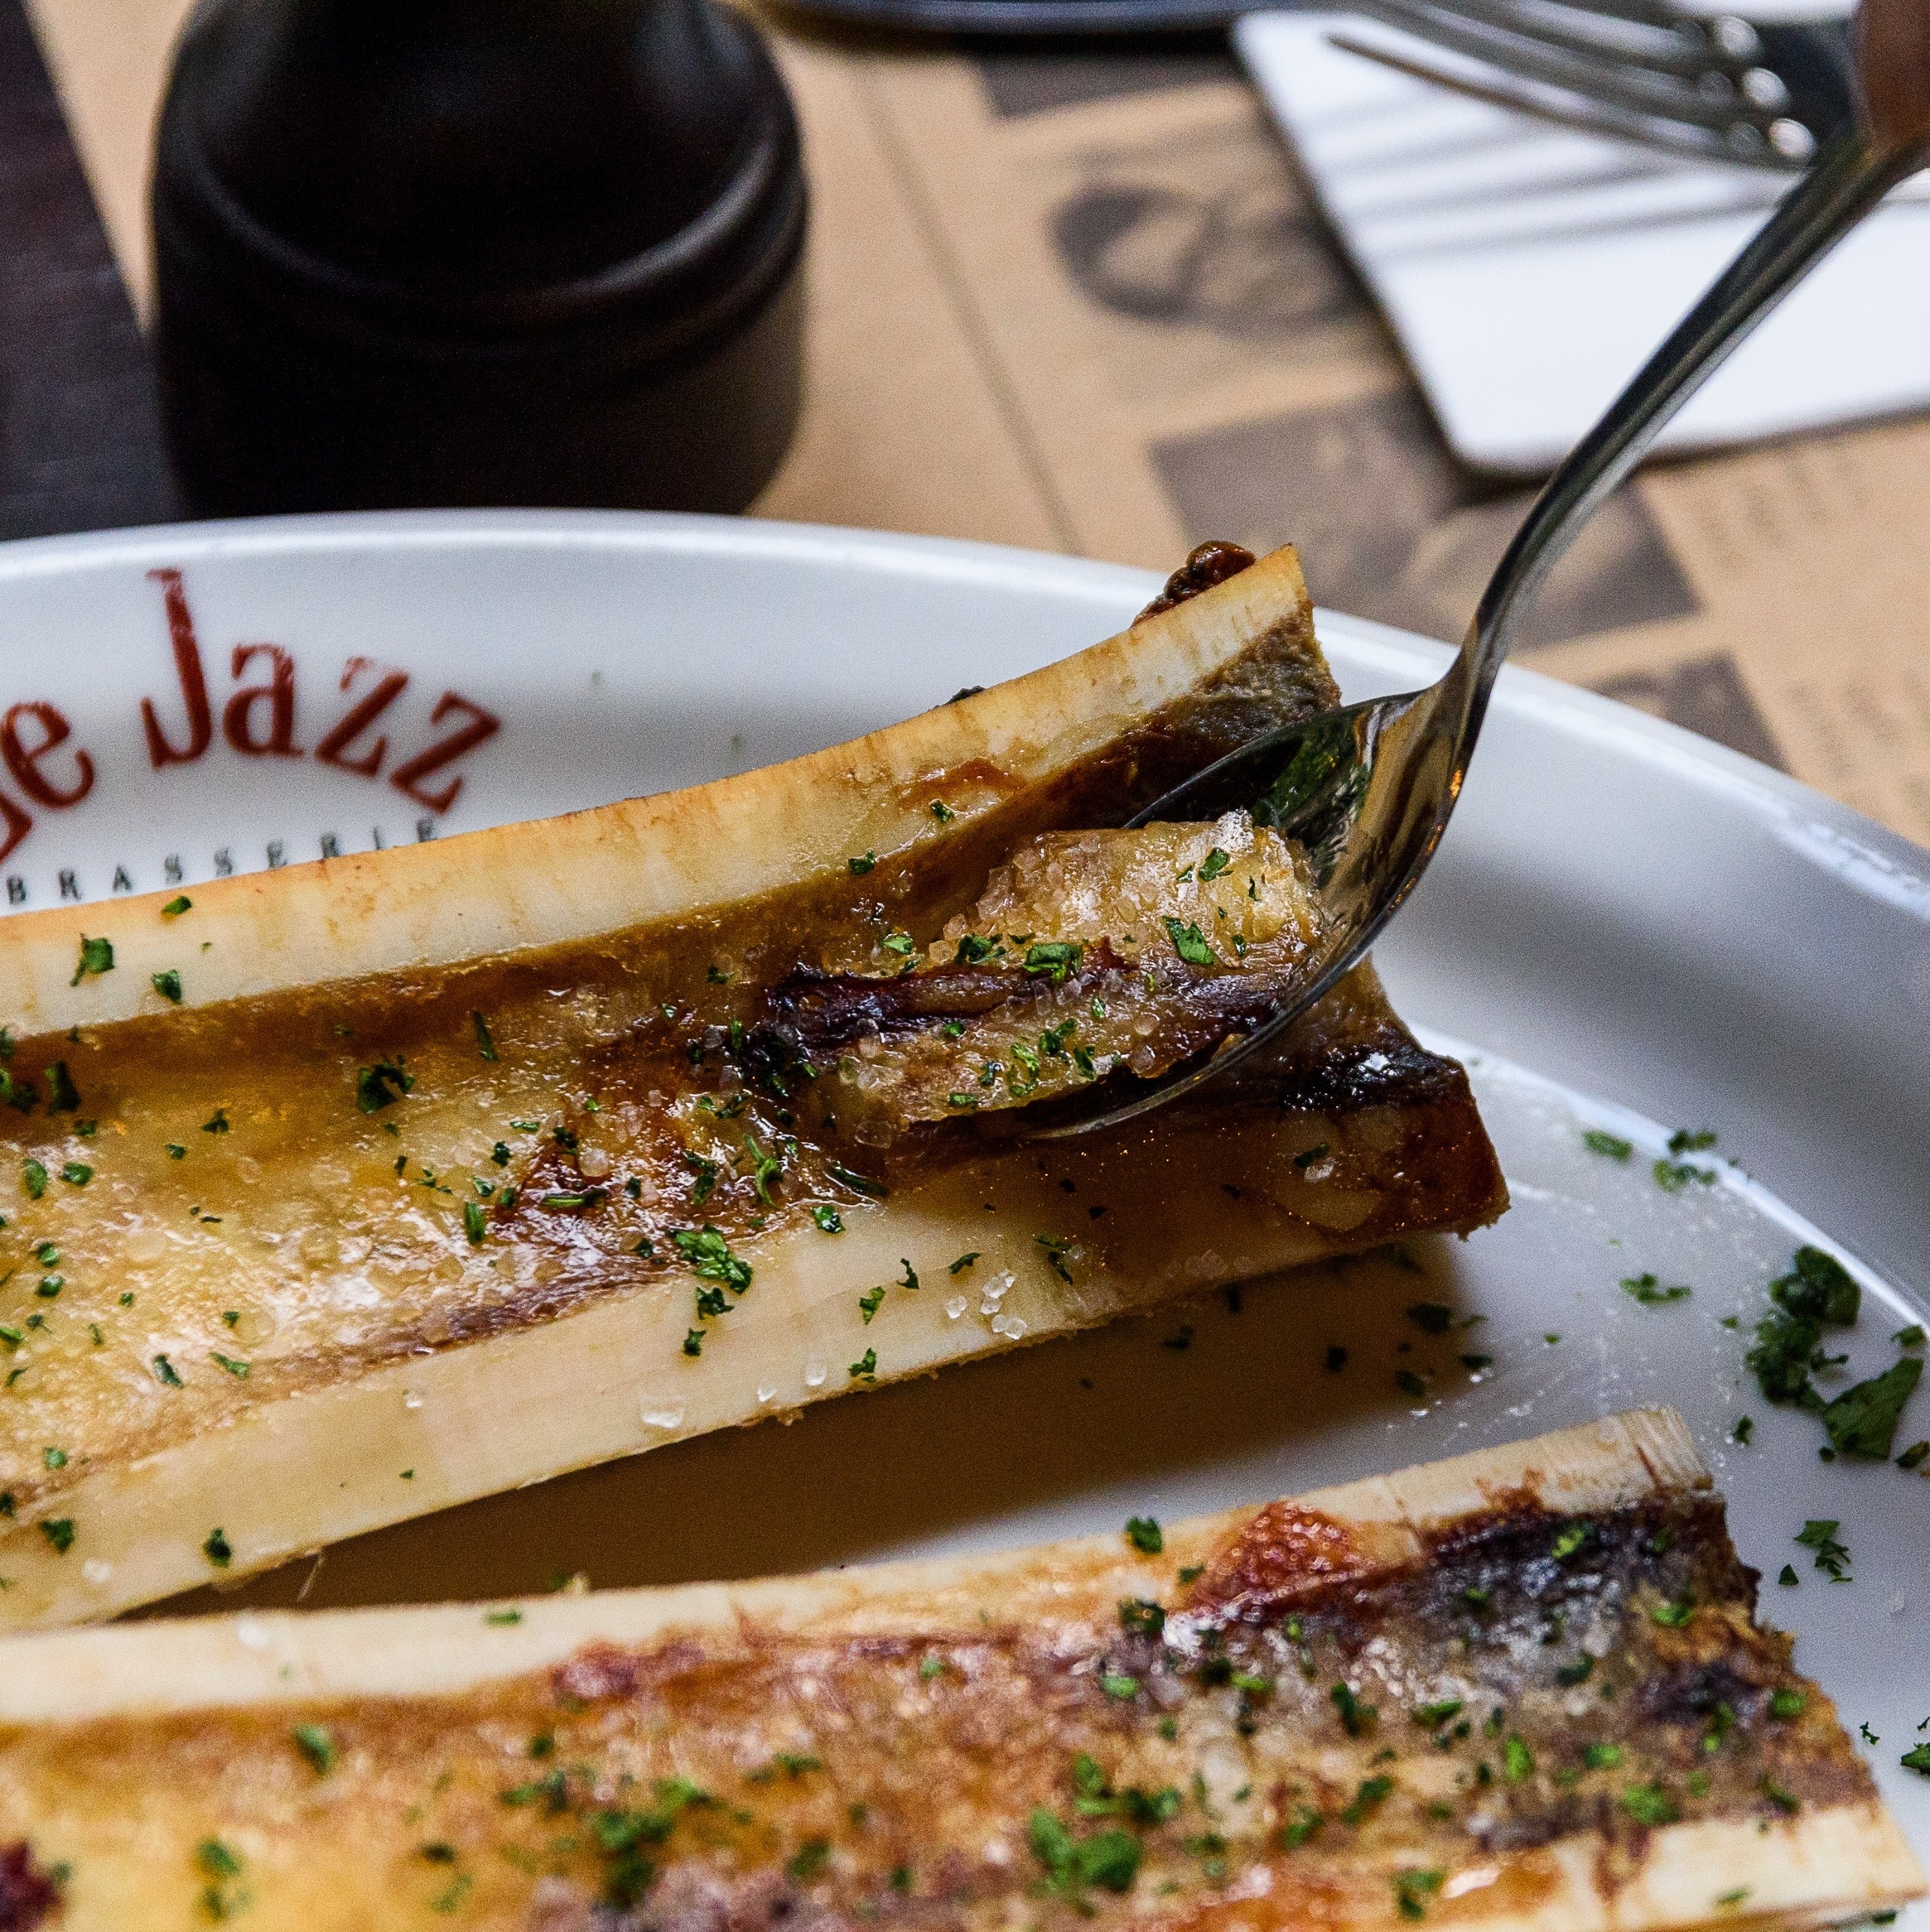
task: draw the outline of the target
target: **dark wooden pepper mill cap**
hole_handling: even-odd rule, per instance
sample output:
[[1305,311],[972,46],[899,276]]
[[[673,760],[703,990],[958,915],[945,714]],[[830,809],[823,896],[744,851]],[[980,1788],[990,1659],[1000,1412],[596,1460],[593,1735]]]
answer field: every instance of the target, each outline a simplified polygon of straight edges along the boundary
[[183,34],[160,123],[153,192],[158,359],[170,446],[188,500],[205,514],[446,504],[605,505],[721,510],[741,509],[777,467],[795,422],[800,393],[801,258],[806,206],[795,114],[770,57],[749,23],[706,0],[204,0]]

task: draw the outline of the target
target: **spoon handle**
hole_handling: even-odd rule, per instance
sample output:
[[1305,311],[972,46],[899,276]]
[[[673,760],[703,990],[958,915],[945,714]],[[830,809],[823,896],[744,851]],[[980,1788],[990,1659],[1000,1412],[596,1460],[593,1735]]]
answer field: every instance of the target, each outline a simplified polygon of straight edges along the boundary
[[1519,527],[1484,590],[1450,678],[1460,686],[1463,705],[1459,763],[1464,770],[1494,679],[1509,650],[1518,620],[1546,575],[1595,509],[1640,461],[1677,412],[1792,287],[1896,184],[1923,166],[1930,145],[1922,133],[1895,145],[1858,128],[1831,145],[1779,204],[1771,219],[1691,309],[1554,473]]

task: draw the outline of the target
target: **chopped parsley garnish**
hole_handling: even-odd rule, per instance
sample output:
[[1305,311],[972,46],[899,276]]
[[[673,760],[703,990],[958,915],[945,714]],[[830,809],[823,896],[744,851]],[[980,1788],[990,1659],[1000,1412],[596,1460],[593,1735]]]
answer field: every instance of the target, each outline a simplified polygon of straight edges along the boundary
[[1664,1159],[1655,1161],[1653,1172],[1657,1183],[1667,1192],[1681,1192],[1694,1182],[1710,1186],[1717,1178],[1714,1170],[1698,1167],[1690,1163]]
[[831,1852],[830,1841],[820,1836],[806,1839],[785,1865],[786,1875],[795,1883],[806,1883],[820,1873],[829,1861]]
[[1906,1471],[1913,1471],[1930,1457],[1930,1440],[1923,1440],[1914,1443],[1895,1458],[1897,1466]]
[[477,1048],[481,1059],[489,1062],[497,1062],[498,1054],[489,1024],[485,1016],[480,1010],[472,1012],[472,1021]]
[[1731,1432],[1731,1440],[1739,1446],[1751,1446],[1754,1426],[1754,1419],[1745,1414],[1736,1420]]
[[1035,1243],[1045,1250],[1048,1264],[1059,1278],[1070,1285],[1073,1279],[1066,1265],[1065,1257],[1074,1245],[1071,1241],[1064,1237],[1041,1233],[1034,1236]]
[[1412,1722],[1424,1728],[1436,1729],[1460,1713],[1464,1708],[1464,1700],[1458,1697],[1450,1697],[1419,1706],[1411,1713]]
[[217,1351],[210,1351],[210,1359],[230,1376],[239,1380],[247,1380],[252,1371],[249,1361],[230,1357]]
[[1807,1706],[1807,1698],[1802,1692],[1789,1689],[1779,1689],[1772,1693],[1768,1707],[1770,1717],[1778,1721],[1790,1721],[1800,1716]]
[[1425,1916],[1425,1897],[1440,1890],[1445,1876],[1442,1870],[1409,1868],[1395,1874],[1392,1880],[1397,1908],[1402,1918],[1418,1920]]
[[1336,1682],[1330,1689],[1329,1695],[1339,1714],[1344,1730],[1350,1737],[1360,1738],[1378,1720],[1378,1707],[1362,1702],[1350,1687],[1344,1682]]
[[1139,1840],[1130,1832],[1112,1828],[1078,1839],[1051,1811],[1041,1806],[1032,1812],[1028,1826],[1028,1840],[1033,1853],[1045,1871],[1047,1890],[1070,1901],[1078,1901],[1084,1891],[1094,1886],[1122,1894],[1131,1889],[1136,1877],[1141,1853]]
[[1160,1555],[1165,1549],[1163,1533],[1158,1522],[1151,1517],[1135,1516],[1128,1519],[1122,1533],[1129,1544],[1138,1553],[1146,1555]]
[[65,1183],[77,1187],[85,1187],[94,1176],[94,1169],[87,1164],[78,1161],[70,1161],[64,1164],[60,1171],[60,1177]]
[[1669,1153],[1678,1156],[1685,1153],[1706,1151],[1716,1144],[1719,1137],[1715,1130],[1707,1129],[1695,1130],[1680,1129],[1671,1134],[1667,1144]]
[[1423,1302],[1411,1305],[1405,1310],[1407,1318],[1428,1335],[1438,1335],[1445,1332],[1453,1325],[1454,1310],[1445,1304]]
[[339,1761],[339,1750],[330,1731],[326,1726],[315,1723],[304,1723],[294,1726],[291,1733],[296,1747],[318,1775],[326,1776],[333,1771]]
[[1899,1360],[1881,1375],[1855,1385],[1829,1402],[1821,1411],[1821,1421],[1837,1452],[1875,1460],[1889,1458],[1903,1406],[1923,1375],[1923,1361],[1908,1356]]
[[1357,1828],[1392,1795],[1395,1788],[1395,1780],[1387,1775],[1377,1775],[1362,1781],[1357,1788],[1355,1797],[1339,1814],[1342,1822]]
[[1899,1762],[1904,1767],[1930,1775],[1930,1744],[1918,1745],[1902,1755]]
[[365,1115],[372,1115],[394,1103],[413,1088],[415,1080],[399,1062],[385,1061],[360,1068],[357,1075],[356,1091],[358,1108]]
[[827,1172],[830,1178],[861,1194],[871,1197],[881,1199],[888,1197],[890,1190],[885,1183],[859,1174],[839,1164],[827,1163]]
[[163,1386],[179,1389],[184,1385],[181,1379],[172,1366],[166,1354],[157,1354],[152,1359],[152,1368],[157,1379]]
[[1858,1284],[1837,1260],[1814,1246],[1805,1245],[1795,1251],[1793,1271],[1770,1283],[1771,1298],[1797,1319],[1832,1326],[1851,1326],[1857,1319],[1861,1294]]
[[1806,1520],[1802,1530],[1793,1539],[1814,1553],[1814,1567],[1826,1574],[1832,1583],[1850,1582],[1848,1567],[1851,1559],[1848,1548],[1838,1540],[1836,1535],[1841,1525],[1837,1520]]
[[210,1534],[202,1544],[203,1553],[211,1564],[217,1568],[224,1568],[229,1567],[233,1556],[233,1549],[222,1528],[216,1526]]
[[919,1276],[908,1259],[901,1257],[901,1266],[904,1270],[903,1275],[896,1279],[894,1284],[900,1286],[909,1291],[918,1291],[920,1286]]
[[49,1472],[60,1470],[67,1465],[69,1459],[67,1453],[60,1448],[51,1446],[43,1449],[43,1465]]
[[820,1231],[827,1234],[835,1234],[843,1231],[843,1223],[836,1207],[830,1203],[820,1202],[813,1205],[810,1210],[811,1218]]
[[244,1868],[242,1858],[217,1838],[201,1841],[195,1852],[195,1867],[204,1877],[215,1881],[239,1877]]
[[1635,1823],[1654,1828],[1677,1823],[1680,1816],[1679,1808],[1660,1786],[1652,1784],[1625,1786],[1622,1795],[1623,1809]]
[[1491,1356],[1478,1353],[1464,1353],[1458,1358],[1461,1366],[1471,1373],[1478,1373],[1492,1366],[1495,1359]]
[[745,1135],[743,1145],[750,1163],[750,1172],[758,1198],[766,1206],[774,1205],[769,1190],[771,1183],[781,1177],[784,1164],[781,1144],[774,1150],[768,1151],[762,1148],[753,1135]]
[[1349,1351],[1344,1347],[1339,1345],[1330,1345],[1326,1348],[1324,1359],[1326,1371],[1335,1374],[1344,1369],[1349,1359]]
[[874,869],[877,862],[875,850],[868,850],[862,856],[852,858],[847,860],[848,871],[852,877],[864,876]]
[[1894,1333],[1890,1339],[1898,1347],[1904,1349],[1918,1349],[1925,1347],[1927,1339],[1926,1331],[1923,1324],[1912,1324]]
[[877,1284],[858,1298],[858,1304],[864,1323],[869,1325],[885,1298],[886,1289],[883,1284]]
[[1175,952],[1184,962],[1198,966],[1213,966],[1220,963],[1196,922],[1183,923],[1175,916],[1165,916],[1162,922]]
[[700,1329],[693,1328],[688,1331],[682,1346],[683,1353],[688,1356],[695,1357],[701,1356],[705,1332]]
[[1633,1151],[1633,1144],[1628,1139],[1600,1130],[1588,1130],[1582,1134],[1583,1144],[1590,1151],[1619,1162],[1628,1162]]
[[1619,1768],[1623,1760],[1623,1749],[1620,1745],[1611,1742],[1592,1742],[1585,1747],[1583,1756],[1585,1766],[1591,1770],[1604,1771]]
[[184,1144],[176,1143],[166,1143],[165,1146],[165,1150],[171,1159],[177,1160],[185,1159],[188,1149]]
[[953,1277],[969,1269],[980,1257],[981,1251],[973,1250],[963,1254],[948,1265],[948,1273]]
[[1395,1371],[1393,1378],[1396,1387],[1413,1400],[1422,1402],[1427,1400],[1429,1393],[1426,1383],[1421,1376],[1410,1370],[1402,1369]]
[[[65,1061],[55,1061],[47,1069],[49,1091],[48,1105],[51,1112],[76,1112],[82,1101]],[[76,1131],[86,1131],[86,1124],[77,1123]]]
[[101,976],[114,968],[114,955],[112,942],[105,938],[91,938],[83,936],[80,942],[78,963],[70,986],[78,986],[84,977]]
[[72,1518],[43,1520],[37,1526],[57,1554],[65,1554],[75,1540],[76,1529]]
[[1801,1809],[1801,1799],[1765,1774],[1760,1780],[1759,1788],[1764,1796],[1787,1814],[1794,1815]]
[[885,934],[880,942],[883,950],[900,958],[909,959],[916,950],[916,942],[910,933],[901,931],[894,931]]
[[1282,1849],[1296,1849],[1317,1835],[1325,1822],[1320,1812],[1302,1806],[1296,1810],[1281,1828],[1279,1836]]
[[152,975],[151,983],[155,991],[171,1004],[181,1005],[183,996],[181,977],[178,971],[171,969]]
[[463,1203],[463,1223],[467,1241],[472,1245],[482,1245],[486,1235],[486,1222],[480,1202],[469,1199]]
[[1054,984],[1062,983],[1079,967],[1083,948],[1075,942],[1045,942],[1030,945],[1022,963],[1022,969],[1028,976],[1048,977]]
[[1578,1552],[1593,1535],[1593,1523],[1585,1519],[1566,1525],[1552,1541],[1549,1554],[1556,1561],[1564,1562]]
[[47,1170],[39,1160],[28,1156],[22,1163],[22,1173],[25,1188],[30,1199],[37,1200],[44,1196],[47,1182]]
[[746,1292],[752,1281],[753,1267],[732,1253],[722,1235],[716,1227],[707,1225],[702,1229],[673,1231],[669,1239],[698,1277],[720,1282],[739,1295]]
[[1141,1687],[1139,1679],[1132,1675],[1119,1673],[1102,1674],[1098,1680],[1101,1688],[1107,1696],[1120,1701],[1131,1700],[1137,1695]]
[[869,1383],[875,1381],[877,1362],[876,1348],[867,1347],[861,1359],[848,1365],[848,1375],[851,1380]]
[[1651,1620],[1662,1627],[1679,1628],[1690,1621],[1695,1612],[1695,1606],[1691,1598],[1686,1596],[1675,1600],[1657,1604],[1650,1607]]
[[1165,1621],[1165,1610],[1158,1602],[1146,1599],[1129,1598],[1119,1600],[1117,1608],[1122,1626],[1129,1632],[1156,1640],[1162,1636]]
[[967,932],[958,939],[954,956],[955,963],[974,965],[982,963],[1002,950],[996,938]]
[[1200,883],[1209,882],[1224,874],[1228,869],[1232,861],[1227,851],[1216,846],[1210,850],[1199,865],[1197,878]]
[[185,895],[181,895],[171,900],[161,909],[161,917],[170,919],[176,918],[192,908],[192,900]]
[[1621,1279],[1621,1289],[1641,1305],[1650,1306],[1676,1303],[1690,1298],[1692,1291],[1688,1286],[1679,1284],[1663,1286],[1653,1272],[1646,1272],[1638,1277]]

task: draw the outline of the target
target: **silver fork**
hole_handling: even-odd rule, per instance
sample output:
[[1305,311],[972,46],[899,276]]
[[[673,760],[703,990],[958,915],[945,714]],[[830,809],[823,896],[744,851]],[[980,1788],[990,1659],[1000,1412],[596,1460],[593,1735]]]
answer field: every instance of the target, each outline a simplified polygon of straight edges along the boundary
[[1204,1058],[1127,1091],[1110,1079],[1078,1095],[1075,1109],[1032,1130],[1047,1139],[1091,1131],[1164,1106],[1237,1064],[1334,988],[1407,899],[1437,848],[1461,789],[1492,690],[1523,609],[1587,518],[1633,467],[1678,409],[1781,297],[1897,183],[1930,161],[1930,0],[1864,0],[1858,64],[1867,118],[1836,139],[1556,470],[1531,509],[1484,590],[1464,643],[1444,677],[1426,689],[1353,705],[1263,736],[1164,795],[1132,821],[1198,821],[1239,805],[1304,841],[1314,860],[1328,923],[1307,976],[1262,1022]]
[[1847,22],[1755,23],[1735,15],[1692,17],[1656,0],[1353,0],[1356,11],[1430,44],[1428,57],[1340,31],[1329,35],[1332,45],[1444,88],[1567,126],[1691,157],[1795,171],[1855,123],[1855,65]]

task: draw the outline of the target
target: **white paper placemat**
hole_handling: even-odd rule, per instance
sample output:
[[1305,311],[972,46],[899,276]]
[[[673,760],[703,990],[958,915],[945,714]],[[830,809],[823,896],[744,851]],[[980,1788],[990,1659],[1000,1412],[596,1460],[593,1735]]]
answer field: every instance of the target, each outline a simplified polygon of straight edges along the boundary
[[[1330,220],[1387,315],[1450,444],[1467,462],[1526,474],[1547,469],[1572,445],[1764,219],[1789,179],[1763,171],[1684,161],[1568,130],[1435,88],[1332,46],[1333,32],[1429,58],[1426,46],[1355,15],[1267,12],[1247,16],[1235,31],[1239,52],[1299,155]],[[1662,448],[1708,447],[1930,406],[1930,200],[1920,179],[1894,196],[1797,288],[1687,406],[1661,441]]]

